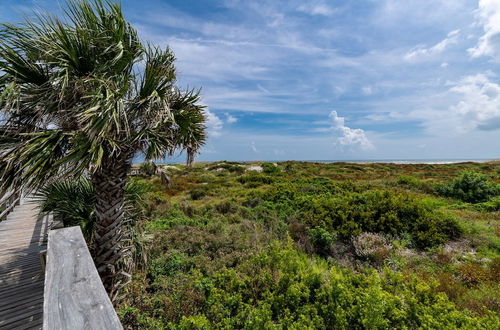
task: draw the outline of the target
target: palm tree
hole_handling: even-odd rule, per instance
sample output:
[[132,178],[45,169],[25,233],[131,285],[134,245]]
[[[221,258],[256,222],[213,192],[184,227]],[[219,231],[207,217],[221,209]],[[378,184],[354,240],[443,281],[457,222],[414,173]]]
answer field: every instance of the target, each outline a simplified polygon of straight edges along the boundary
[[205,142],[204,107],[199,105],[199,90],[180,90],[176,84],[175,57],[169,48],[164,49],[141,43],[135,30],[124,18],[120,5],[103,0],[68,0],[62,19],[51,16],[38,14],[19,25],[0,24],[0,108],[2,112],[0,119],[0,167],[1,185],[4,189],[20,183],[27,189],[38,189],[48,182],[88,174],[95,190],[96,227],[94,241],[94,260],[108,292],[112,291],[123,249],[120,245],[124,208],[124,189],[133,158],[140,152],[147,159],[160,159],[186,149],[198,150]]

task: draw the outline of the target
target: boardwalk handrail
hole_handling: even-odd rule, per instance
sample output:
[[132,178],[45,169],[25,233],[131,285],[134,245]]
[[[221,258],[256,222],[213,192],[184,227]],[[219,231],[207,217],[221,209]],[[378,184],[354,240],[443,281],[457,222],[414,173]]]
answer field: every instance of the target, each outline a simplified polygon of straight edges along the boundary
[[79,226],[53,230],[49,232],[47,252],[47,259],[45,276],[43,330],[61,329],[123,329],[111,302],[105,290],[94,264]]
[[5,193],[0,200],[0,211],[1,209],[0,217],[0,221],[4,220],[7,216],[14,208],[15,206],[19,204],[21,198],[21,194],[20,190],[12,190]]

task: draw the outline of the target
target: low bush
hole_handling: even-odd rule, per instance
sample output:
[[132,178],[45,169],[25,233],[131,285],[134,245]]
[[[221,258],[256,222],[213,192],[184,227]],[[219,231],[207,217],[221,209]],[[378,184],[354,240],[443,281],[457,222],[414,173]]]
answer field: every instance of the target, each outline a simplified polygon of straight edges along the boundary
[[500,196],[497,196],[486,202],[476,204],[475,207],[478,211],[489,212],[496,212],[500,211]]
[[252,183],[269,184],[274,183],[275,179],[267,175],[262,174],[258,173],[253,173],[238,177],[237,181],[241,183],[241,184]]
[[154,162],[150,161],[148,161],[141,163],[141,165],[139,167],[139,171],[141,175],[146,176],[148,177],[156,174],[157,172],[157,166]]
[[500,185],[489,180],[487,176],[481,173],[466,171],[461,173],[461,175],[450,183],[440,184],[436,186],[436,191],[438,195],[455,198],[470,203],[475,203],[486,202],[496,196],[500,195]]
[[473,262],[465,262],[458,267],[459,274],[461,279],[467,284],[473,286],[477,285],[490,279],[490,275],[487,269],[481,265]]
[[287,219],[291,217],[300,219],[311,228],[321,227],[331,233],[336,232],[341,239],[350,240],[352,236],[357,236],[363,232],[380,233],[396,236],[408,233],[412,236],[414,244],[421,249],[441,244],[451,239],[457,238],[463,233],[455,218],[450,214],[436,210],[424,202],[412,197],[405,193],[397,193],[389,191],[370,190],[362,192],[352,192],[353,189],[346,190],[334,185],[323,185],[323,192],[310,194],[310,190],[305,191],[299,191],[291,186],[287,188],[281,187],[273,188],[262,194],[261,198],[268,202],[263,204],[274,210],[281,216]]
[[380,234],[370,233],[362,233],[357,236],[352,238],[352,242],[355,252],[358,257],[370,260],[377,262],[380,262],[387,258],[391,251],[392,247],[384,236]]
[[186,255],[183,252],[174,251],[169,254],[162,255],[150,261],[147,273],[150,280],[154,281],[164,276],[170,276],[180,271],[187,272],[194,267],[193,261]]
[[[209,278],[197,272],[180,278],[191,278],[191,282],[178,284],[178,280],[165,281],[166,296],[159,291],[149,304],[150,311],[142,300],[142,311],[126,305],[120,312],[125,325],[133,328],[162,327],[177,329],[237,329],[241,328],[256,329],[366,329],[411,328],[495,328],[499,319],[492,315],[482,318],[472,316],[465,312],[460,312],[444,295],[436,293],[434,282],[427,283],[413,276],[405,277],[400,273],[389,271],[383,273],[371,272],[355,274],[345,269],[329,266],[322,260],[311,259],[306,255],[297,251],[289,244],[275,244],[233,269],[222,269]],[[184,262],[174,262],[172,267],[167,260],[167,271],[183,268]],[[170,286],[170,282],[176,282],[175,288]],[[180,298],[173,301],[172,297]],[[160,319],[162,324],[156,324]]]
[[192,216],[186,215],[186,213],[182,206],[183,205],[176,205],[171,207],[163,214],[161,218],[156,219],[147,223],[146,227],[150,230],[167,230],[173,228],[177,226],[201,226],[205,225],[210,220],[205,217],[201,216]]
[[307,231],[309,238],[315,249],[316,253],[323,255],[329,255],[335,238],[335,234],[333,234],[321,227],[317,227],[315,228],[311,228]]
[[396,186],[406,187],[407,188],[419,190],[426,193],[431,193],[433,190],[433,185],[430,183],[426,181],[421,180],[412,176],[406,175],[400,175],[396,180],[395,182],[394,182]]
[[200,200],[204,198],[206,196],[210,196],[214,194],[216,190],[220,188],[220,185],[216,184],[207,184],[203,185],[199,185],[190,190],[189,193],[192,200]]
[[222,214],[226,214],[235,213],[238,209],[238,205],[233,201],[226,201],[228,200],[224,201],[215,205],[215,208],[218,213]]
[[[491,314],[493,311],[496,315],[500,315],[500,285],[497,283],[483,283],[473,289],[466,292],[457,300],[456,304],[461,308],[466,309],[473,312],[477,315],[482,316]],[[497,324],[497,329],[499,323]]]
[[262,163],[261,166],[263,170],[263,173],[272,175],[279,174],[281,173],[281,169],[277,166],[272,163]]

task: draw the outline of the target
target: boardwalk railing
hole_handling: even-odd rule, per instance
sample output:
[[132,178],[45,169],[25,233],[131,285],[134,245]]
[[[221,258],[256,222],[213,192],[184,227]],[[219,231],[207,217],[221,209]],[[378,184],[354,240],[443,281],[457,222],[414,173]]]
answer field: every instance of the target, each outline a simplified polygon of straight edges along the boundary
[[80,228],[78,226],[49,231],[45,277],[43,324],[43,329],[47,330],[60,329],[123,329],[110,300],[104,288],[88,249]]
[[0,200],[0,221],[4,220],[7,216],[14,208],[15,206],[19,204],[22,195],[20,191],[18,190],[14,190],[6,192]]

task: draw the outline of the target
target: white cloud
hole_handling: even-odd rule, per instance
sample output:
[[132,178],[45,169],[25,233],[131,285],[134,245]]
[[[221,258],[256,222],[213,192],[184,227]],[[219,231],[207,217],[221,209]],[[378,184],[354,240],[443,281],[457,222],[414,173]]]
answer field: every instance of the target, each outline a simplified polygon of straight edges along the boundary
[[264,48],[259,45],[244,43],[237,43],[220,40],[186,39],[174,37],[163,39],[160,37],[156,37],[150,38],[156,41],[170,46],[178,58],[178,66],[182,75],[192,79],[193,78],[203,81],[223,82],[229,79],[262,79],[268,70],[267,63],[264,58],[269,62],[273,62],[279,54],[272,51],[275,49],[270,49]]
[[339,117],[336,111],[331,111],[329,116],[333,124],[332,129],[340,133],[341,136],[337,138],[337,142],[342,146],[357,145],[364,149],[373,149],[373,145],[366,136],[365,132],[361,129],[355,129],[345,126],[345,117]]
[[335,9],[322,2],[318,2],[314,3],[309,3],[300,5],[297,9],[299,11],[312,15],[330,16],[335,13]]
[[478,10],[479,24],[483,26],[484,33],[479,40],[477,45],[468,50],[472,57],[490,56],[500,61],[500,1],[496,0],[480,0]]
[[258,153],[259,153],[258,149],[256,148],[255,143],[253,140],[251,143],[251,147],[253,151],[253,152]]
[[458,29],[452,31],[448,33],[447,37],[435,45],[431,47],[427,48],[419,46],[409,52],[405,54],[404,58],[410,61],[421,60],[431,56],[439,54],[443,52],[449,46],[453,44],[457,43],[459,34],[460,34],[460,30]]
[[459,103],[450,108],[452,114],[461,118],[463,130],[477,129],[482,130],[496,130],[500,129],[500,85],[491,81],[485,74],[476,74],[478,75],[468,76],[459,81],[450,91],[461,95],[461,99]]
[[[393,112],[368,115],[367,119],[385,122],[394,122],[417,121],[429,136],[440,138],[439,143],[443,139],[473,137],[486,134],[486,131],[495,131],[500,132],[500,84],[492,81],[493,73],[486,73],[466,76],[456,82],[448,82],[444,85],[451,86],[445,91],[425,100],[420,100],[421,106],[409,112]],[[477,131],[482,131],[479,135]]]
[[368,95],[372,95],[373,93],[373,87],[371,86],[366,86],[362,88],[362,90],[363,94]]
[[442,62],[444,63],[441,63],[440,67],[443,68],[447,68],[449,65],[450,64],[446,62]]
[[237,118],[233,116],[228,113],[225,113],[226,117],[226,123],[230,124],[235,123],[239,120]]
[[223,122],[218,116],[206,109],[205,112],[208,135],[214,137],[219,136],[221,135],[221,131],[223,128]]

